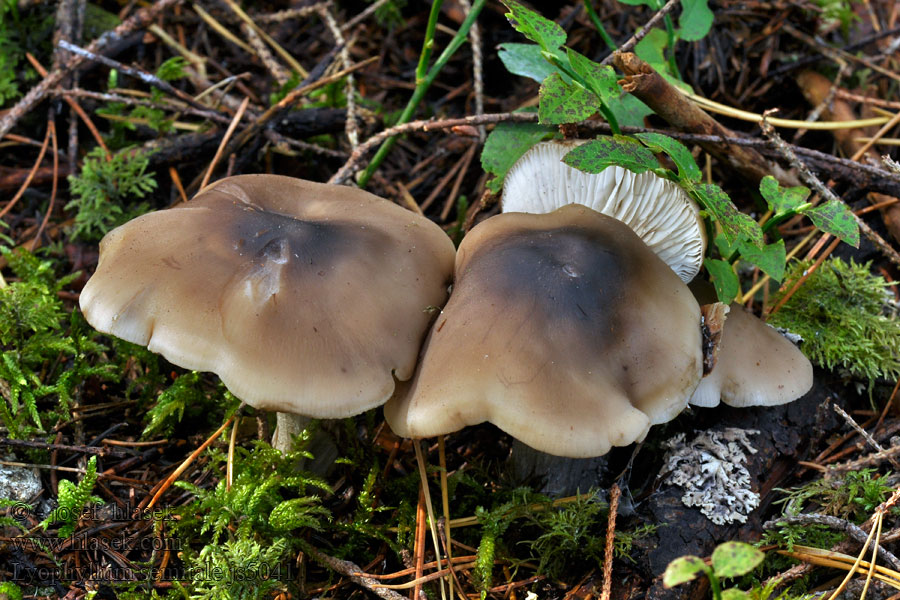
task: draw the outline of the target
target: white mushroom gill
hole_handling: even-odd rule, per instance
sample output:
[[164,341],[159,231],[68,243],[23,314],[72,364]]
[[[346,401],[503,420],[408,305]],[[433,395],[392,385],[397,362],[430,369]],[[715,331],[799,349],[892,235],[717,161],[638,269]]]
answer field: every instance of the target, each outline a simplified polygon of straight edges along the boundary
[[637,174],[614,165],[597,174],[586,174],[563,163],[562,159],[579,141],[552,141],[539,143],[523,155],[510,170],[505,179],[503,193],[503,212],[548,213],[567,204],[582,204],[625,223],[641,237],[644,242],[686,282],[696,275],[702,263],[706,243],[704,230],[698,207],[678,185],[649,172]]

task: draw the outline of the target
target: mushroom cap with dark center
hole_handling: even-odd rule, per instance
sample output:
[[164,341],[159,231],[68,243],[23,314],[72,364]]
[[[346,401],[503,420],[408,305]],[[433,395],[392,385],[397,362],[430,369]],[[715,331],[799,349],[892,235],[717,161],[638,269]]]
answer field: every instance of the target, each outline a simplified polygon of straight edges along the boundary
[[624,224],[583,206],[569,205],[547,214],[506,213],[488,219],[471,230],[458,249],[454,292],[427,338],[414,379],[385,405],[385,416],[396,434],[423,438],[447,433],[488,420],[535,449],[562,456],[587,457],[605,454],[612,445],[623,446],[643,437],[650,425],[670,420],[684,408],[702,373],[699,307],[682,280]]
[[191,202],[140,217],[109,233],[102,242],[99,268],[81,293],[81,306],[88,321],[98,329],[158,352],[174,363],[187,368],[215,372],[236,396],[257,407],[324,418],[348,416],[383,403],[394,391],[392,372],[400,381],[412,375],[420,345],[432,317],[431,307],[443,305],[453,267],[454,247],[442,230],[425,218],[361,190],[272,175],[247,175],[224,179],[204,189]]

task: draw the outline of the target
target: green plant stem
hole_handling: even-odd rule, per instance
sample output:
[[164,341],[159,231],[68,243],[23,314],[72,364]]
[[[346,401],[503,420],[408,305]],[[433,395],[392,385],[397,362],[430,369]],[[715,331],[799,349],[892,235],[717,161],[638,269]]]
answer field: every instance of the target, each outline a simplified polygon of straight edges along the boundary
[[666,50],[667,59],[672,75],[680,80],[682,79],[675,60],[675,46],[677,42],[676,34],[673,22],[669,14],[665,14],[664,20],[666,31],[668,38],[668,42]]
[[429,62],[433,51],[434,44],[435,32],[443,0],[433,0],[426,29],[423,45],[416,71],[416,85],[420,84],[426,76]]
[[[484,7],[486,0],[475,0],[469,13],[457,32],[423,79],[418,81],[411,97],[395,125],[403,124],[409,121],[428,89],[442,69],[453,55],[465,41],[471,27]],[[380,147],[366,169],[359,178],[358,183],[359,187],[364,188],[374,172],[390,151],[397,139],[393,137],[385,141]],[[423,47],[423,54],[427,49]]]
[[722,597],[721,584],[718,578],[712,571],[711,568],[707,573],[713,600],[721,600]]
[[614,41],[605,29],[599,17],[593,7],[591,0],[585,0],[584,3],[585,9],[589,17],[606,45],[611,51],[615,51],[617,47]]

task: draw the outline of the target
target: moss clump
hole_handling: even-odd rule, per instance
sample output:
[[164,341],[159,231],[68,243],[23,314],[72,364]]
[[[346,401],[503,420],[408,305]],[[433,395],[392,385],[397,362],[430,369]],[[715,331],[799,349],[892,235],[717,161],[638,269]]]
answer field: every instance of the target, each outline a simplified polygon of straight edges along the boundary
[[[787,329],[803,337],[802,351],[814,362],[830,369],[843,366],[852,376],[873,381],[879,377],[895,379],[900,375],[900,324],[890,303],[891,295],[887,288],[891,285],[881,277],[872,275],[868,264],[847,263],[839,259],[828,259],[816,270],[779,311],[768,320],[770,324]],[[790,290],[810,265],[807,261],[795,265],[789,272],[783,289]]]

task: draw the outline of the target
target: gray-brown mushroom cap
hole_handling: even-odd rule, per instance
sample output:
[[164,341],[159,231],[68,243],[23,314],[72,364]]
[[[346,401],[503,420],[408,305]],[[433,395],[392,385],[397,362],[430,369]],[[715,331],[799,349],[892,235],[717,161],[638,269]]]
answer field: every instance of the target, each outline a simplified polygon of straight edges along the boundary
[[720,400],[728,405],[736,407],[762,406],[783,404],[801,398],[813,385],[813,371],[811,363],[789,340],[738,304],[733,302],[726,317],[718,350],[718,358],[714,368],[701,382],[690,399],[691,404],[703,407],[717,406]]
[[427,437],[449,433],[487,420],[535,449],[562,456],[583,457],[603,455],[612,445],[623,446],[643,437],[650,425],[670,420],[684,408],[702,373],[699,306],[679,277],[624,224],[581,205],[572,205],[541,215],[507,213],[484,220],[465,237],[457,253],[455,286],[449,302],[429,332],[414,379],[384,406],[386,418],[396,434],[412,437]]
[[184,368],[216,372],[234,395],[257,407],[324,418],[352,415],[383,403],[394,391],[393,373],[400,381],[411,377],[420,345],[432,317],[431,307],[443,305],[454,262],[454,246],[440,228],[424,218],[361,190],[270,175],[248,175],[224,179],[202,190],[194,200],[175,208],[145,215],[114,230],[102,240],[99,267],[82,292],[80,302],[87,320],[99,330],[145,346]]

